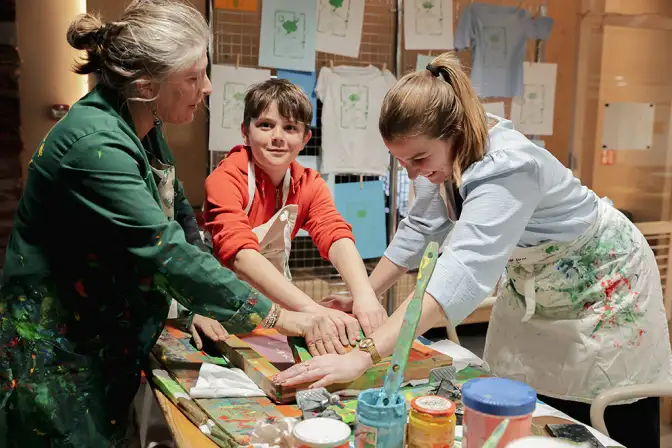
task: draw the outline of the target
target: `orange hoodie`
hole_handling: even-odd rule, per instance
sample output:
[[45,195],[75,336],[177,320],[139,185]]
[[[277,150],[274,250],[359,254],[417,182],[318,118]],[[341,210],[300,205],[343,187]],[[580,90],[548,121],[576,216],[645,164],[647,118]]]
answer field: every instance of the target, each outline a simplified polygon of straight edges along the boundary
[[[252,230],[270,220],[277,211],[276,204],[276,194],[282,195],[282,186],[277,191],[265,172],[255,165],[256,187],[253,203],[248,216],[245,211],[249,198],[247,182],[248,162],[251,155],[249,148],[240,145],[233,148],[219,165],[207,178],[205,184],[205,193],[204,216],[205,228],[212,234],[214,255],[227,267],[231,267],[235,256],[241,249],[253,249],[260,252],[258,239]],[[305,168],[294,160],[290,165],[291,179],[287,205],[298,204],[298,213],[296,223],[291,236],[293,240],[299,229],[304,228],[308,232],[323,258],[328,259],[329,249],[334,242],[342,238],[354,239],[350,226],[338,212],[329,190],[325,182],[315,170]]]

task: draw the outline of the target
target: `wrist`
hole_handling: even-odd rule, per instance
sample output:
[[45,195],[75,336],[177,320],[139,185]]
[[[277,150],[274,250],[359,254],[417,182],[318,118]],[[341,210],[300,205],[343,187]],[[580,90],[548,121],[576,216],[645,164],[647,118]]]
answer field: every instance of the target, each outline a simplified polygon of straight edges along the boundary
[[279,305],[274,303],[271,308],[271,309],[267,315],[262,321],[262,327],[269,329],[276,328],[274,327],[279,326],[282,314],[282,310]]
[[305,313],[319,314],[322,312],[321,311],[324,307],[318,304],[311,300],[309,303],[306,303],[298,307],[297,311]]
[[369,353],[360,349],[356,349],[351,351],[348,355],[353,357],[354,365],[361,366],[362,370],[363,371],[367,370],[373,366],[374,364],[372,357]]

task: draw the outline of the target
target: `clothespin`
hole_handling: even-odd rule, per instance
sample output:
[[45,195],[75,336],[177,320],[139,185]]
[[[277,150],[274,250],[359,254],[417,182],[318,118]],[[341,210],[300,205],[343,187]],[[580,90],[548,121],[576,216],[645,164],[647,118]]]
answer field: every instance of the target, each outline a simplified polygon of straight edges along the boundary
[[240,54],[237,54],[236,57],[236,69],[238,69],[240,65]]
[[518,8],[517,6],[516,12],[522,9],[524,1],[525,0],[520,0],[518,4]]
[[360,185],[360,189],[363,189],[363,175],[360,175],[359,179]]
[[387,69],[387,64],[384,62],[382,66],[382,71],[386,71]]
[[334,69],[334,64],[333,60],[330,59],[329,61],[329,65],[332,70]]

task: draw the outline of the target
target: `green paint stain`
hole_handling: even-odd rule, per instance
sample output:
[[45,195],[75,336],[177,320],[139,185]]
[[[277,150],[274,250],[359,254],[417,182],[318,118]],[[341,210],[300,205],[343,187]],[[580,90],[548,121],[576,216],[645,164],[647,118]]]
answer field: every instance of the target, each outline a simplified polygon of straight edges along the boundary
[[354,103],[355,102],[359,101],[361,97],[359,94],[353,93],[349,95],[348,100]]
[[362,209],[357,211],[357,217],[361,219],[361,218],[365,218],[367,215],[367,213],[365,209]]
[[15,330],[19,337],[27,340],[34,341],[41,340],[42,338],[39,332],[40,327],[37,325],[30,322],[19,322],[15,324]]
[[560,248],[556,245],[549,245],[545,250],[545,251],[547,254],[551,254],[557,252],[559,249]]
[[299,19],[294,19],[296,20],[287,21],[283,22],[283,27],[284,31],[288,34],[295,33],[298,29],[298,23]]
[[98,158],[102,158],[102,151],[100,148],[97,152],[98,156]]
[[530,93],[528,96],[529,99],[536,99],[538,97],[536,93]]

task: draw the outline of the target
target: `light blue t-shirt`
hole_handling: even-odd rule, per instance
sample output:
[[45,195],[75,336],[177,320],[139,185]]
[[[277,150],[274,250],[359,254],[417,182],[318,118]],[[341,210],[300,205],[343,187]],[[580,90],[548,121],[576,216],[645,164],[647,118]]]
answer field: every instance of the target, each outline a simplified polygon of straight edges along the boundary
[[523,96],[523,63],[527,39],[547,39],[551,31],[553,19],[542,16],[533,19],[528,11],[523,8],[474,3],[463,10],[458,25],[454,42],[457,49],[472,48],[472,64],[471,81],[479,97],[506,97]]
[[474,163],[464,171],[459,192],[464,201],[458,221],[454,223],[449,219],[446,204],[440,195],[440,186],[430,183],[426,178],[418,177],[414,182],[416,196],[409,210],[409,216],[401,221],[398,230],[384,255],[394,263],[410,269],[417,268],[425,248],[431,240],[442,244],[452,229],[451,237],[444,247],[426,291],[439,302],[454,325],[466,318],[493,290],[515,248],[535,246],[549,241],[570,242],[582,235],[597,218],[598,199],[594,192],[581,184],[571,171],[546,150],[537,146],[513,128],[512,122],[492,115],[487,116],[500,121],[489,130],[489,147],[484,158]]

